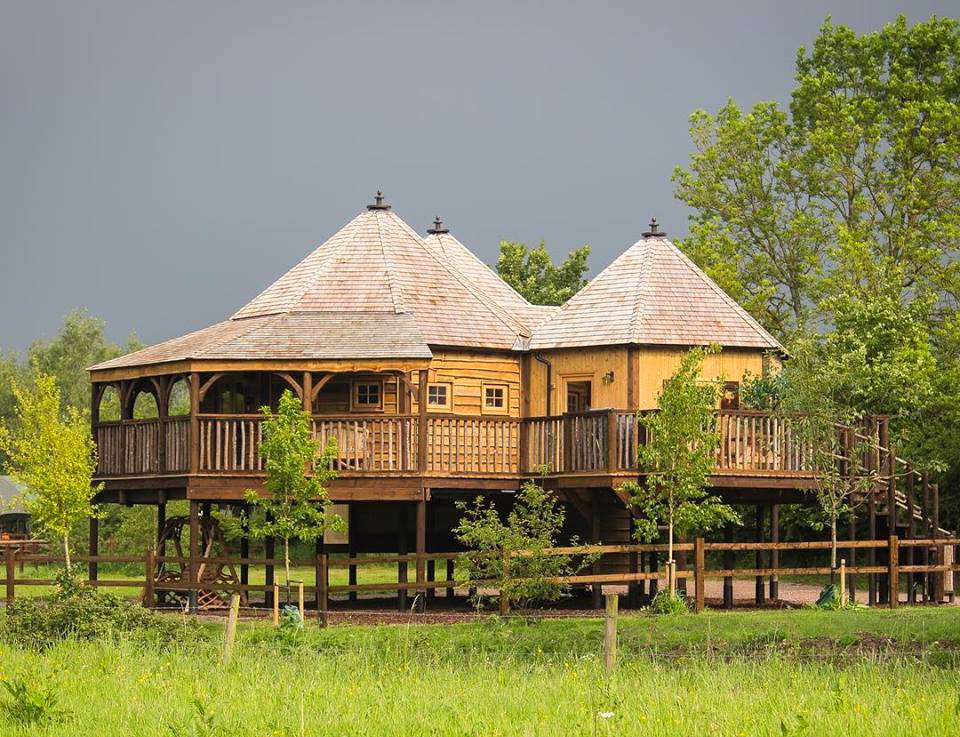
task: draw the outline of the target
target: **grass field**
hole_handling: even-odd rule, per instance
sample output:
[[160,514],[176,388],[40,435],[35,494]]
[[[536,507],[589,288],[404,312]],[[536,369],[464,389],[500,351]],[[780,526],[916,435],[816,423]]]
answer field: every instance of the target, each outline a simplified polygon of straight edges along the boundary
[[64,643],[39,653],[7,645],[0,653],[0,677],[22,677],[57,690],[68,716],[60,723],[42,728],[0,726],[3,735],[118,735],[672,735],[947,735],[960,733],[960,610],[945,607],[889,611],[711,613],[673,617],[623,616],[620,623],[621,662],[615,677],[606,680],[599,665],[603,623],[597,620],[500,621],[455,625],[308,628],[294,640],[261,623],[242,625],[234,659],[228,667],[219,665],[221,627],[209,624],[202,639],[165,652],[132,643]]

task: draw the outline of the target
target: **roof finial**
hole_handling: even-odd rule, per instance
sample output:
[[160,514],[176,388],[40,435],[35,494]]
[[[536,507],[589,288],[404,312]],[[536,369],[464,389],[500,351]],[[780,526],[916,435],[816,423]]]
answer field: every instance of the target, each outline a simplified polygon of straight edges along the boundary
[[375,196],[375,203],[367,206],[367,210],[387,210],[391,209],[391,206],[383,203],[384,197],[382,191],[378,190]]
[[436,215],[433,225],[435,227],[427,229],[427,233],[432,235],[437,234],[444,234],[449,233],[449,229],[443,227],[443,223],[440,217]]
[[647,232],[643,232],[642,235],[644,238],[651,237],[663,237],[667,234],[660,230],[656,218],[652,217],[649,225],[649,229]]

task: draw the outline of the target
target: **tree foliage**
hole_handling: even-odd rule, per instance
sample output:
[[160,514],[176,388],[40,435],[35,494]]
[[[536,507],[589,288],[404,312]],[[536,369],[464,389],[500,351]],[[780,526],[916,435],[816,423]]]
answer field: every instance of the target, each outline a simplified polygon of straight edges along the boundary
[[[554,577],[572,575],[584,565],[584,560],[575,565],[573,555],[546,555],[546,550],[555,546],[565,520],[565,511],[553,494],[532,481],[524,484],[516,497],[515,503],[504,523],[495,505],[478,496],[472,503],[458,502],[457,507],[463,515],[454,531],[457,538],[468,550],[463,571],[462,585],[476,587],[491,586],[503,592],[510,603],[525,609],[535,602],[554,601],[568,594],[570,586],[550,581]],[[504,561],[508,559],[508,572],[504,572]],[[478,605],[482,600],[482,594],[477,595]],[[577,545],[575,537],[570,544]]]
[[276,416],[269,407],[260,408],[263,419],[263,440],[259,451],[265,462],[267,494],[262,495],[255,490],[248,490],[245,497],[255,512],[243,517],[224,520],[228,533],[233,537],[244,535],[257,539],[276,537],[283,540],[286,583],[290,582],[290,540],[310,542],[322,536],[326,530],[344,529],[343,519],[328,511],[329,501],[325,485],[337,475],[332,469],[332,460],[337,449],[333,440],[324,448],[312,435],[310,415],[303,410],[299,399],[289,390],[285,390],[280,398]]
[[70,547],[70,533],[75,524],[98,513],[91,501],[103,486],[91,483],[96,467],[95,447],[90,436],[88,423],[81,412],[73,407],[63,410],[60,392],[54,377],[37,372],[31,385],[25,386],[14,383],[12,390],[16,405],[16,422],[13,430],[0,425],[0,446],[7,455],[9,473],[26,488],[24,503],[35,527],[62,540],[67,570],[71,568]]
[[658,411],[639,415],[639,422],[646,434],[646,442],[638,444],[638,460],[643,478],[641,482],[630,482],[622,485],[639,513],[635,518],[638,539],[649,541],[659,537],[659,525],[667,525],[669,551],[668,560],[673,561],[674,532],[684,534],[697,530],[709,530],[726,523],[739,523],[739,518],[731,507],[707,492],[709,477],[715,465],[718,437],[714,416],[721,389],[720,381],[703,381],[700,376],[704,358],[719,349],[693,348],[684,355],[675,373],[666,380],[658,398]]
[[584,276],[591,247],[586,245],[569,253],[559,265],[554,263],[543,241],[531,250],[526,244],[512,241],[501,241],[496,269],[498,274],[520,294],[534,305],[562,305],[587,284]]

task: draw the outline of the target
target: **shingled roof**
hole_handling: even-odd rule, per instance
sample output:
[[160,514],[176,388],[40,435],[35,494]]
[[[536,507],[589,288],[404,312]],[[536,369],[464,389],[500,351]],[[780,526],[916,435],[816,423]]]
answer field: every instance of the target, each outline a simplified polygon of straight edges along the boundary
[[429,231],[424,241],[437,257],[451,268],[459,272],[462,276],[508,312],[515,315],[529,328],[535,328],[558,311],[558,307],[531,304],[447,230],[438,227]]
[[97,370],[192,359],[291,359],[430,358],[430,345],[475,348],[512,349],[522,347],[531,330],[520,311],[505,307],[445,260],[400,218],[379,202],[359,215],[232,316],[229,320],[92,367]]
[[530,349],[540,349],[625,344],[643,344],[689,346],[715,343],[725,347],[740,347],[783,350],[779,342],[664,236],[657,234],[643,238],[621,255],[534,332],[530,342]]

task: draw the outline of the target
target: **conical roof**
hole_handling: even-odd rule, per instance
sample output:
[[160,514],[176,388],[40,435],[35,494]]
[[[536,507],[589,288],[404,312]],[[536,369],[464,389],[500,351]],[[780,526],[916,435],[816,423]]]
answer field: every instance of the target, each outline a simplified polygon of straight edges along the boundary
[[686,346],[716,344],[726,347],[741,347],[784,350],[779,342],[671,242],[661,235],[655,234],[640,240],[620,256],[563,306],[560,311],[537,329],[531,339],[530,349],[539,349],[622,344],[641,344]]
[[430,358],[429,345],[495,349],[521,348],[531,331],[518,312],[506,309],[445,260],[387,206],[369,207],[225,322],[92,367],[97,370],[188,359],[269,359]]
[[424,241],[428,248],[449,267],[459,272],[463,277],[509,313],[515,315],[529,328],[535,328],[560,309],[553,306],[534,305],[529,302],[462,243],[448,231],[436,229],[429,232]]

